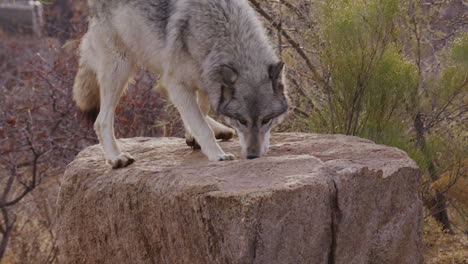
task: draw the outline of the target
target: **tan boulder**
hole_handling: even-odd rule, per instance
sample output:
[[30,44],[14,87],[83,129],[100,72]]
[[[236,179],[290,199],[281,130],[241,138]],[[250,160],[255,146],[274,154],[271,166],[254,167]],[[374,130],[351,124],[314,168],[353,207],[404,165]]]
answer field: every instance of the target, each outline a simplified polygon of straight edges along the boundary
[[274,264],[354,264],[422,264],[422,204],[419,193],[420,173],[416,165],[402,150],[372,143],[368,140],[348,136],[290,133],[272,135],[269,156],[252,160],[241,159],[239,141],[220,143],[223,149],[238,156],[238,160],[226,162],[209,162],[200,151],[193,151],[186,146],[184,139],[170,138],[136,138],[120,140],[122,149],[132,154],[138,161],[126,168],[113,170],[105,164],[102,153],[97,145],[83,150],[67,168],[63,179],[58,202],[57,227],[60,256],[63,263],[86,263],[231,264],[257,263]]

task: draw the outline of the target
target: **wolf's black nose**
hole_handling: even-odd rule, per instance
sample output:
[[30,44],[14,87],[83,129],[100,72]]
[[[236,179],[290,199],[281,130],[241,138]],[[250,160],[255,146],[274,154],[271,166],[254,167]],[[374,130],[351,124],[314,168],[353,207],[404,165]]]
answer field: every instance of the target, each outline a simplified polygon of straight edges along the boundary
[[259,157],[254,155],[253,155],[249,155],[248,154],[247,159],[254,159]]

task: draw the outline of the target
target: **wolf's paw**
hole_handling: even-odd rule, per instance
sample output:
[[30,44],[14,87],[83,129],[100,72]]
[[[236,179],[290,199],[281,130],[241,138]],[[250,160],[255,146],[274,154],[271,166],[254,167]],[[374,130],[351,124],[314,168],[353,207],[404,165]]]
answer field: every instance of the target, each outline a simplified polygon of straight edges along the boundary
[[122,168],[127,166],[135,162],[135,160],[129,153],[123,152],[122,153],[118,155],[118,156],[112,159],[107,160],[107,161],[112,167],[114,169]]
[[189,137],[187,138],[186,139],[186,144],[192,148],[192,149],[196,150],[201,149],[200,145],[198,143],[195,139],[194,137]]
[[221,139],[223,141],[227,141],[233,137],[235,133],[234,130],[230,129],[228,130],[224,130],[220,132],[216,133],[216,139]]
[[220,157],[219,160],[220,161],[234,160],[235,158],[235,156],[234,155],[229,153],[226,153]]
[[223,161],[234,160],[235,158],[235,156],[231,154],[227,153],[221,153],[223,154],[216,155],[209,157],[209,160],[212,161]]

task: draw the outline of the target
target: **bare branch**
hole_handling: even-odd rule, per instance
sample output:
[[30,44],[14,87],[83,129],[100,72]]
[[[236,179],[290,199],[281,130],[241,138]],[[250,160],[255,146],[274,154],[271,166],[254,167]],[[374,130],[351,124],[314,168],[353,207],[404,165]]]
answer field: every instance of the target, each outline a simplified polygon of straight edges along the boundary
[[299,55],[305,62],[307,66],[311,71],[313,74],[316,80],[322,82],[322,83],[326,83],[325,81],[320,75],[315,67],[312,63],[311,60],[303,50],[298,42],[295,41],[286,31],[282,30],[281,29],[281,24],[274,21],[274,20],[261,6],[256,0],[249,0],[250,3],[254,6],[258,13],[266,19],[272,26],[272,27],[281,32],[283,36],[292,47]]

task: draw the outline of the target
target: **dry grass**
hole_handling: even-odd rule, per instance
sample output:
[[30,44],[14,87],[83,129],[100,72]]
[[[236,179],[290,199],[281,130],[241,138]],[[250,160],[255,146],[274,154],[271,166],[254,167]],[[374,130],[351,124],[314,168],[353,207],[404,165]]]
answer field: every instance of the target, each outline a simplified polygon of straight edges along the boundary
[[468,264],[468,237],[466,234],[458,233],[453,235],[442,231],[439,225],[430,217],[426,217],[424,224],[424,235],[423,233],[425,264]]

